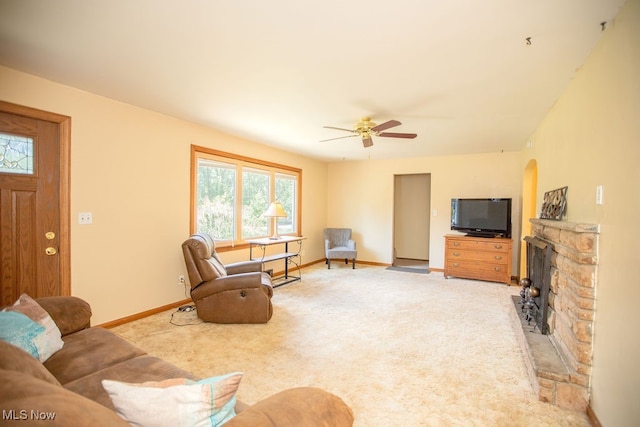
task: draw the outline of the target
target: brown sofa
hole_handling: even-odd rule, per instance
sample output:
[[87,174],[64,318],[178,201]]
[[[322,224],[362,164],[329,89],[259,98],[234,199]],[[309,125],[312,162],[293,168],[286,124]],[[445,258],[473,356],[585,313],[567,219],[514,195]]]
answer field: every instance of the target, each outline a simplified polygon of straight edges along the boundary
[[[125,426],[129,425],[114,412],[114,407],[101,382],[104,378],[133,383],[179,378],[196,379],[193,375],[167,362],[148,354],[109,331],[99,327],[90,327],[91,307],[84,301],[75,297],[49,297],[36,300],[51,316],[60,330],[64,343],[64,347],[42,363],[23,350],[0,340],[0,409],[3,415],[2,425],[18,424],[27,425],[41,417],[52,413],[54,418],[43,422],[49,426],[89,425],[94,426]],[[353,416],[350,409],[340,398],[319,388],[304,387],[290,389],[271,396],[251,406],[238,401],[236,405],[237,415],[224,426],[352,426]]]

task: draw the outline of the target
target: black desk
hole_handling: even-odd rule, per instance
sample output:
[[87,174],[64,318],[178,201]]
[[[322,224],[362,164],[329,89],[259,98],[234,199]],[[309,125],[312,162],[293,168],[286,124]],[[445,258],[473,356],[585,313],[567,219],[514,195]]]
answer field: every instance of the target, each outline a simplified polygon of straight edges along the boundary
[[[281,259],[285,261],[284,276],[272,279],[274,287],[281,286],[285,284],[301,280],[300,267],[300,254],[302,246],[302,240],[306,239],[305,237],[285,236],[281,236],[277,239],[265,238],[248,240],[250,251],[250,260],[256,260],[262,262],[264,271],[264,264],[268,262],[276,261]],[[267,255],[267,248],[274,245],[284,245],[284,252],[281,252]],[[289,270],[289,263],[295,264],[298,270],[298,276],[291,276]],[[254,257],[254,248],[260,251],[260,255]],[[289,243],[297,243],[297,246],[290,250]],[[298,259],[297,264],[293,259]]]

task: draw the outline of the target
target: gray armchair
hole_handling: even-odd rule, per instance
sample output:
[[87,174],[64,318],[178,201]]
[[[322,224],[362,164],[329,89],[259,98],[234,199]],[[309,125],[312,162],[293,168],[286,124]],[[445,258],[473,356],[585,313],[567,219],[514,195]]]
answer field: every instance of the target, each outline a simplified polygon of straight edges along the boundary
[[353,231],[349,228],[325,228],[324,231],[325,251],[326,263],[329,270],[331,267],[331,259],[344,259],[346,264],[348,264],[348,260],[352,259],[352,268],[355,269],[355,263],[357,255],[356,246],[356,242],[351,237]]
[[273,310],[271,300],[273,289],[270,276],[262,271],[262,264],[258,261],[245,261],[224,265],[216,253],[213,239],[208,234],[194,234],[181,245],[191,286],[191,296],[196,306],[198,317],[205,321],[216,323],[266,323],[271,318]]

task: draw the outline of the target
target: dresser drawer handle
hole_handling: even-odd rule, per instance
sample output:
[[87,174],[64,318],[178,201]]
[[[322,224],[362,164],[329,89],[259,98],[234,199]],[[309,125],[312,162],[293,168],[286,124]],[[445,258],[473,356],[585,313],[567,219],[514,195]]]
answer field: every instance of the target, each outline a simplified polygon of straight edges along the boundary
[[460,253],[458,252],[454,252],[453,255],[456,256],[460,256]]
[[501,260],[502,258],[502,256],[497,255],[493,258],[496,260]]
[[459,246],[460,244],[460,242],[453,242],[454,247],[455,246]]
[[497,244],[493,246],[496,248],[494,249],[502,249],[502,245]]
[[494,267],[494,271],[499,272],[501,272],[502,269],[499,267]]
[[459,267],[460,264],[458,263],[453,263],[454,268],[455,267]]

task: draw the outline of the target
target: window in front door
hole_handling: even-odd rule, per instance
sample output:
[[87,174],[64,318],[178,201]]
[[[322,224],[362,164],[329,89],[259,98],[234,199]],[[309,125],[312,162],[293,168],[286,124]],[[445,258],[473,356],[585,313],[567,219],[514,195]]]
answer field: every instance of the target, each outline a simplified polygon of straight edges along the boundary
[[34,142],[32,138],[21,136],[16,136],[8,134],[0,133],[0,172],[7,173],[34,175]]

